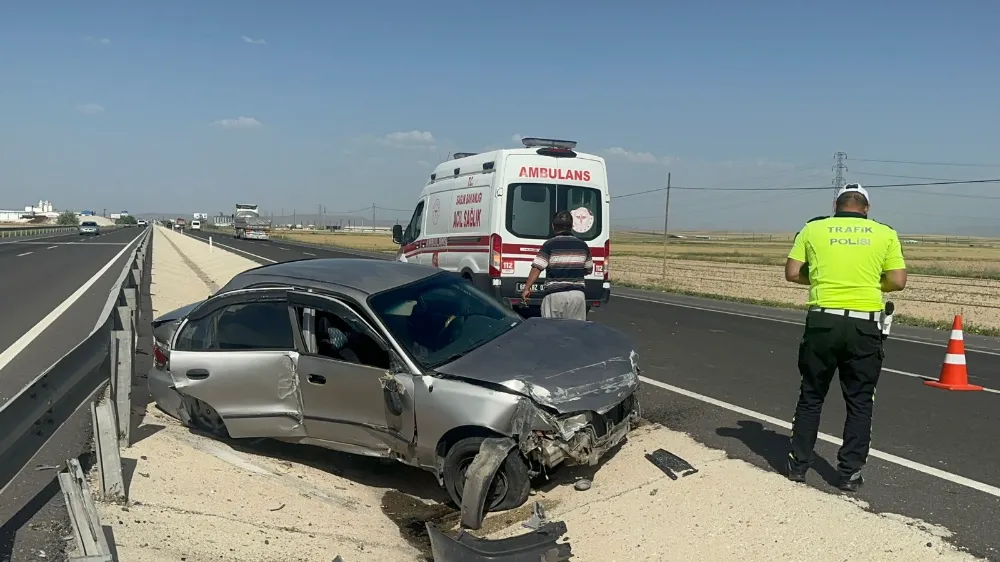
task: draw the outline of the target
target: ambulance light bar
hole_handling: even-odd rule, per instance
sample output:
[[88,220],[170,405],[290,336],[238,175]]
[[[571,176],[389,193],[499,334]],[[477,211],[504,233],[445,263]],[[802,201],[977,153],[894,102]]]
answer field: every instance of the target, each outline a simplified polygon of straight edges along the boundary
[[559,148],[567,150],[571,150],[576,147],[577,143],[576,141],[550,139],[536,138],[522,138],[522,143],[526,148],[543,147]]

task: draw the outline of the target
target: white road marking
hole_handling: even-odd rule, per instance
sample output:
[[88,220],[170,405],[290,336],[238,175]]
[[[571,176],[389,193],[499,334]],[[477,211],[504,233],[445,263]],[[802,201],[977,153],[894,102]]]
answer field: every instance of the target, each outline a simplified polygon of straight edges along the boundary
[[[671,306],[696,310],[755,319],[801,326],[805,324],[800,321],[795,321],[739,312],[672,302],[625,295],[620,295],[616,294],[614,298],[620,298]],[[890,335],[890,339],[895,340],[938,347],[947,347],[946,343],[933,342],[895,336]],[[967,348],[966,353],[972,352],[989,355],[1000,356],[1000,352],[979,349]]]
[[[214,245],[237,252],[239,252],[258,259],[263,260],[270,263],[277,263],[277,261],[266,258],[237,248],[219,243],[213,241]],[[194,236],[190,236],[193,238],[203,242],[207,244],[207,241],[201,238]]]
[[64,231],[63,233],[44,236],[33,237],[29,240],[25,241],[20,241],[16,240],[0,242],[0,244],[23,244],[30,243],[36,240],[40,240],[57,237],[62,237],[70,235]]
[[57,246],[50,246],[45,249],[49,250],[58,248],[58,246]]
[[142,234],[141,232],[129,244],[123,248],[94,275],[82,285],[73,293],[10,346],[0,354],[0,372],[22,351],[53,323],[71,306],[76,302],[102,277]]
[[279,247],[277,248],[281,250],[286,250],[287,252],[288,248],[280,247]]
[[[938,378],[921,375],[915,373],[882,367],[882,371],[925,380],[938,380]],[[1000,394],[1000,390],[996,389],[988,388],[984,387],[983,391],[990,393],[996,394]]]
[[33,253],[34,252],[26,252],[24,253],[19,254],[15,257],[21,257],[29,255]]
[[[935,477],[1000,498],[1000,488],[948,472],[901,457],[872,448],[869,453],[869,458],[876,458]],[[640,377],[641,382],[724,409],[774,425],[790,431],[793,425],[786,421],[703,395],[646,377]],[[831,435],[819,432],[818,439],[838,446],[842,445],[842,440]]]
[[314,256],[315,258],[316,254],[308,252],[301,252],[305,255]]
[[41,242],[27,241],[20,244],[29,245],[45,245],[47,244],[56,246],[61,245],[77,245],[82,243],[89,245],[106,245],[121,246],[128,245],[128,242],[108,242],[86,241],[60,242]]

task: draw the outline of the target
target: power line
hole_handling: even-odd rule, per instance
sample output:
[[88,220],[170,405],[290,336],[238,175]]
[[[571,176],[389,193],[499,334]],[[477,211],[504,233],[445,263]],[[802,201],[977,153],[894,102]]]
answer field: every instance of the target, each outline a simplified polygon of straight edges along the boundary
[[[719,188],[674,186],[670,189],[677,190],[704,191],[724,191],[728,192],[739,191],[759,192],[766,191],[805,191],[829,189],[829,186],[796,187],[772,187],[750,188]],[[968,180],[954,180],[918,183],[907,183],[872,185],[866,186],[866,188],[918,187],[923,186],[956,185],[1000,183],[1000,178],[992,179]],[[612,198],[621,198],[665,191],[667,188],[658,188],[644,191],[614,196]]]
[[953,178],[944,178],[932,177],[916,176],[904,175],[886,174],[854,171],[853,174],[869,176],[887,177],[905,179],[915,179],[937,181],[960,181]]
[[855,158],[851,160],[862,162],[885,163],[916,165],[951,166],[956,167],[979,167],[996,168],[1000,167],[1000,164],[959,163],[947,162],[913,161],[888,160],[874,159]]

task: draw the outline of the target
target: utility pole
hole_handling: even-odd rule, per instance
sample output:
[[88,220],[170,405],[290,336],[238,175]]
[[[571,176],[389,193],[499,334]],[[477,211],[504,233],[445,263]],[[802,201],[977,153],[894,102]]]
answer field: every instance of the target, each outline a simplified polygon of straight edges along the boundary
[[663,245],[662,272],[662,278],[665,279],[666,275],[667,254],[668,234],[669,203],[671,183],[671,174],[669,171],[668,174],[666,192],[665,213],[664,222]]
[[846,153],[838,151],[834,154],[835,164],[832,169],[836,174],[832,182],[834,188],[835,196],[836,198],[836,192],[844,186],[846,182],[843,173],[849,170],[844,162],[847,157]]
[[374,234],[375,230],[375,220],[376,208],[375,203],[373,203],[372,208],[372,231]]

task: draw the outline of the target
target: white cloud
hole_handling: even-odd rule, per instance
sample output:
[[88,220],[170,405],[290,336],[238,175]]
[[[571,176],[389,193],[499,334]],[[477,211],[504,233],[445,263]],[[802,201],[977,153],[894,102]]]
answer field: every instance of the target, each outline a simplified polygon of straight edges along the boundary
[[92,115],[104,112],[105,108],[102,106],[94,103],[90,103],[79,106],[78,109],[80,112],[88,115]]
[[632,152],[620,147],[611,147],[602,151],[606,154],[613,157],[620,158],[632,163],[643,164],[655,164],[659,163],[665,165],[669,165],[674,162],[674,158],[668,157],[658,158],[649,152]]
[[393,148],[406,149],[437,150],[437,143],[435,137],[431,132],[415,130],[410,131],[403,131],[390,133],[383,136],[377,137],[370,135],[365,135],[355,139],[356,143],[373,143]]
[[773,169],[780,170],[789,170],[796,167],[794,164],[782,162],[759,159],[746,159],[742,160],[729,160],[721,163],[722,166],[728,168],[745,168],[752,167]]
[[241,117],[217,120],[212,123],[215,126],[227,129],[241,129],[262,127],[262,123],[256,119],[251,117],[239,116]]
[[262,39],[254,39],[250,37],[243,35],[242,39],[245,43],[262,45],[266,44],[266,40]]

